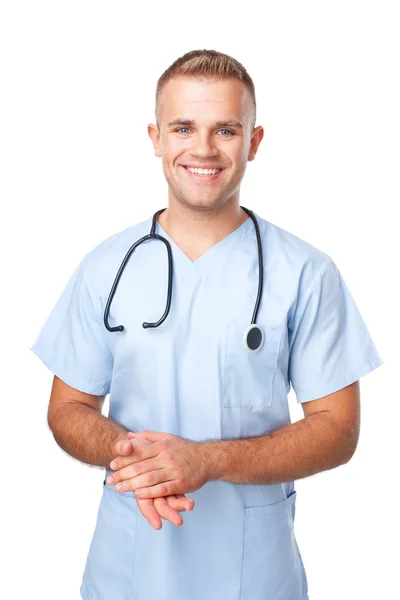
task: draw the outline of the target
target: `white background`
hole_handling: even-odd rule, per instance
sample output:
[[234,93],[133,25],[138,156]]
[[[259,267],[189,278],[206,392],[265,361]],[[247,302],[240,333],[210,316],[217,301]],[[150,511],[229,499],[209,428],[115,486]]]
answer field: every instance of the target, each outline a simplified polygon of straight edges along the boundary
[[[241,203],[266,219],[308,241],[331,256],[343,274],[385,364],[361,380],[362,418],[361,436],[356,454],[347,465],[297,482],[296,535],[308,575],[310,600],[340,600],[395,597],[398,567],[398,447],[399,391],[396,375],[399,362],[399,247],[398,222],[395,215],[399,201],[399,19],[397,2],[378,1],[294,2],[169,2],[162,5],[121,1],[18,2],[3,3],[0,15],[1,272],[2,470],[1,492],[2,598],[76,600],[102,490],[103,471],[73,460],[57,446],[45,421],[52,375],[29,349],[78,262],[99,242],[167,205],[167,190],[160,159],[155,158],[146,125],[154,120],[154,95],[157,78],[179,56],[192,49],[214,49],[230,54],[245,66],[255,82],[257,98],[257,125],[264,125],[265,135],[255,161],[249,163],[242,186]],[[303,417],[294,397],[289,397],[293,421]]]

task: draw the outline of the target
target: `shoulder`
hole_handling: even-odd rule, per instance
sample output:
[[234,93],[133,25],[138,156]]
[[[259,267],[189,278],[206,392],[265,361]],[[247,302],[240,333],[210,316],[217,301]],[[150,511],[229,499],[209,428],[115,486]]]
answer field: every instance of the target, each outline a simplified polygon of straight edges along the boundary
[[129,250],[137,241],[150,232],[151,223],[151,219],[147,219],[130,226],[111,235],[94,246],[84,257],[81,263],[83,275],[87,282],[96,288],[101,289],[104,285],[109,286],[111,278],[114,279],[123,259]]
[[325,271],[328,267],[332,267],[336,268],[333,261],[330,256],[320,249],[305,240],[269,221],[257,215],[263,247],[263,252],[265,263],[275,270],[283,278],[287,280],[288,278],[297,283],[298,291],[305,291],[315,279]]

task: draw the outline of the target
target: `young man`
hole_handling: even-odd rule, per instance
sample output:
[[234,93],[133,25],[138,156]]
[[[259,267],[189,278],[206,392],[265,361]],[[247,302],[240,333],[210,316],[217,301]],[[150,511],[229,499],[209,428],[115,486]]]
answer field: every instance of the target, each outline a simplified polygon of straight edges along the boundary
[[[256,107],[253,81],[240,63],[225,54],[204,50],[186,53],[164,72],[156,88],[156,124],[148,127],[156,156],[161,158],[168,189],[168,208],[106,239],[85,256],[67,285],[32,348],[54,374],[48,417],[49,425],[60,447],[79,460],[106,468],[106,480],[81,587],[83,600],[303,600],[308,598],[306,575],[293,530],[296,494],[294,480],[347,463],[355,452],[359,433],[359,378],[383,364],[344,280],[330,256],[239,205],[240,187],[248,161],[254,160],[264,129],[255,125]],[[291,424],[287,400],[291,384],[304,411],[304,418]],[[100,413],[107,393],[111,393],[109,418]],[[180,511],[188,511],[183,525]]]

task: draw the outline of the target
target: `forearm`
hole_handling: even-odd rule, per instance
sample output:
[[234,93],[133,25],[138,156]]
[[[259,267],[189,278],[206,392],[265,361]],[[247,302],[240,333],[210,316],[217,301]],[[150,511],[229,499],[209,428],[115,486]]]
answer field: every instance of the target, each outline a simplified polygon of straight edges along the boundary
[[55,411],[49,420],[49,426],[58,445],[71,456],[85,463],[96,466],[109,467],[110,462],[116,457],[114,446],[121,439],[127,439],[127,428],[104,416],[87,405],[74,403],[64,405]]
[[348,461],[354,452],[356,444],[356,436],[340,427],[327,412],[313,414],[294,423],[283,427],[267,435],[234,440],[206,441],[202,443],[206,459],[210,466],[210,478],[237,483],[270,484],[292,481],[312,475],[338,466]]

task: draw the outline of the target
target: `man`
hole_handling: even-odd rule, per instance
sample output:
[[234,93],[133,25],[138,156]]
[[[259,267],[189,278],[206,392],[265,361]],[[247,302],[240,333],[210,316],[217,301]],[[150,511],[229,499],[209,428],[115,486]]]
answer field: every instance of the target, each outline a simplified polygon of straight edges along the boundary
[[[240,187],[248,161],[254,160],[263,135],[263,127],[255,127],[256,107],[253,81],[240,63],[221,52],[202,50],[190,52],[174,62],[157,83],[156,124],[147,126],[156,156],[161,158],[168,189],[168,209],[103,241],[83,259],[68,283],[32,349],[54,373],[48,416],[49,425],[60,447],[88,464],[106,467],[106,480],[81,587],[83,600],[307,600],[307,578],[293,530],[296,494],[293,481],[348,462],[356,449],[359,433],[359,379],[383,363],[344,281],[331,257],[239,205]],[[304,418],[291,424],[287,400],[291,384],[304,411]],[[100,413],[107,393],[111,393],[109,418]],[[157,324],[168,292],[167,310]],[[258,226],[263,262],[259,263]],[[126,256],[120,279],[114,279]],[[132,250],[134,244],[144,236],[149,236]],[[260,284],[262,293],[254,309]],[[169,258],[174,266],[170,280]],[[181,511],[188,511],[183,525]]]

